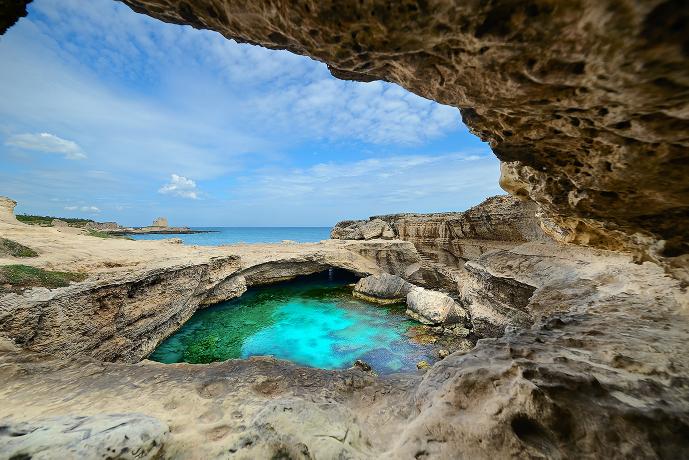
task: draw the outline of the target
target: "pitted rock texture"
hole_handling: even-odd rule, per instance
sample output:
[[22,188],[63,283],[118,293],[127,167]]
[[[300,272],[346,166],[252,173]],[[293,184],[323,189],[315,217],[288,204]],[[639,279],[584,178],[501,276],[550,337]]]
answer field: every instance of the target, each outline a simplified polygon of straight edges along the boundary
[[500,160],[511,163],[510,191],[528,194],[558,226],[565,228],[565,239],[576,240],[578,231],[586,235],[579,242],[610,248],[648,247],[656,240],[664,240],[661,253],[672,257],[689,252],[689,188],[685,187],[689,169],[689,68],[686,64],[689,53],[689,3],[682,0],[614,1],[575,0],[562,3],[545,0],[450,1],[444,0],[392,2],[381,0],[310,1],[278,0],[122,0],[135,10],[168,22],[214,30],[239,41],[295,52],[327,63],[334,77],[362,81],[387,80],[420,95],[461,109],[463,120],[474,133],[489,143]]
[[166,424],[152,417],[137,413],[133,414],[103,414],[91,416],[62,416],[17,423],[7,420],[0,421],[0,454],[5,458],[42,460],[59,459],[85,459],[106,458],[126,460],[145,459],[157,459],[170,432]]
[[508,277],[536,287],[528,306],[536,318],[532,328],[508,331],[502,338],[480,340],[475,348],[450,354],[422,375],[379,377],[357,369],[329,371],[303,367],[265,357],[201,365],[167,365],[145,361],[138,364],[100,362],[77,354],[68,359],[22,350],[0,340],[0,419],[11,419],[18,423],[67,414],[139,412],[166,422],[172,428],[164,446],[163,458],[227,458],[229,452],[240,458],[457,458],[457,452],[467,458],[624,458],[675,459],[689,456],[689,396],[686,379],[689,374],[687,294],[654,263],[634,264],[628,256],[573,246],[555,246],[532,242],[502,252],[488,253],[476,260],[491,277]]

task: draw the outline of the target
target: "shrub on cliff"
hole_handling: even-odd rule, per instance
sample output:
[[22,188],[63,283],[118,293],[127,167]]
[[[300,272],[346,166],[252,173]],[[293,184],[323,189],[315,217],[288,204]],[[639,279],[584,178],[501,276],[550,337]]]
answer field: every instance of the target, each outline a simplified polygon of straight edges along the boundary
[[26,257],[37,257],[38,253],[32,249],[28,247],[22,245],[12,240],[0,237],[0,256],[4,256],[19,257],[23,258]]
[[50,289],[67,286],[74,281],[81,281],[86,278],[86,274],[80,273],[53,271],[45,270],[40,268],[17,264],[13,265],[0,266],[0,291],[11,291],[15,292],[24,289],[34,287],[45,287]]

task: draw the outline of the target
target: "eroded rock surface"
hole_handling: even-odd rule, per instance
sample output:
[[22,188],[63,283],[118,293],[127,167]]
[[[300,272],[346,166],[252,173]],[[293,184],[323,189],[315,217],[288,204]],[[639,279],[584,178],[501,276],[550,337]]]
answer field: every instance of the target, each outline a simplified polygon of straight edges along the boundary
[[[468,243],[470,231],[457,249],[436,252],[445,272],[418,257],[413,264],[391,263],[404,278],[428,283],[431,271],[441,273],[434,282],[456,287],[477,309],[471,314],[506,324],[529,314],[527,330],[507,327],[504,337],[483,340],[469,353],[450,355],[430,369],[414,390],[400,382],[390,383],[353,373],[324,373],[272,362],[225,363],[199,368],[66,363],[11,350],[2,351],[2,414],[34,418],[67,413],[86,407],[107,411],[145,407],[148,414],[169,414],[176,424],[166,456],[189,457],[191,444],[209,457],[238,453],[250,457],[455,458],[458,452],[469,458],[681,458],[689,456],[688,327],[686,289],[652,263],[633,264],[628,256],[577,248],[568,253],[562,246],[535,247],[534,243],[494,240],[488,249]],[[327,63],[336,77],[364,81],[382,79],[397,83],[422,96],[461,108],[464,122],[491,146],[503,163],[501,185],[512,194],[533,199],[543,213],[541,227],[559,241],[619,250],[637,250],[686,271],[689,234],[689,137],[689,79],[687,27],[689,3],[680,0],[618,1],[575,0],[568,2],[513,0],[449,2],[238,0],[124,0],[132,8],[163,20],[216,30],[231,38],[304,54]],[[376,241],[363,241],[356,253],[373,266],[389,258],[375,249]],[[0,31],[21,15],[26,1],[2,4]],[[51,260],[56,267],[87,256],[75,249]],[[35,248],[37,241],[17,235],[14,239]],[[149,397],[139,389],[148,387],[158,398]],[[457,259],[456,267],[439,258]],[[199,394],[188,397],[195,384]]]
[[689,252],[689,191],[684,184],[689,171],[689,91],[687,22],[689,3],[679,0],[658,0],[626,2],[578,0],[567,2],[514,0],[452,2],[444,0],[425,2],[349,1],[233,0],[122,0],[135,10],[165,21],[214,30],[237,40],[307,55],[328,64],[332,74],[339,78],[364,81],[387,80],[427,98],[462,109],[463,120],[473,132],[489,143],[497,156],[509,165],[509,176],[502,181],[511,192],[527,195],[534,199],[567,239],[608,248],[649,248],[656,240],[663,240],[663,254],[675,256]]
[[450,297],[444,293],[418,287],[414,287],[407,295],[407,314],[421,323],[435,325],[444,323],[450,318],[456,318],[463,322],[468,322],[468,316],[462,307]]
[[353,292],[355,297],[359,297],[368,300],[379,303],[394,303],[405,302],[407,295],[415,286],[398,276],[386,273],[382,273],[377,275],[373,275],[360,279],[356,284]]
[[0,454],[7,458],[44,460],[59,459],[76,459],[115,458],[123,460],[146,459],[157,459],[169,433],[169,429],[166,424],[152,417],[139,414],[101,414],[92,416],[62,416],[16,423],[6,420],[0,422]]
[[16,201],[6,197],[0,196],[0,222],[4,222],[16,224],[20,223],[16,219],[14,212],[14,208],[16,207]]

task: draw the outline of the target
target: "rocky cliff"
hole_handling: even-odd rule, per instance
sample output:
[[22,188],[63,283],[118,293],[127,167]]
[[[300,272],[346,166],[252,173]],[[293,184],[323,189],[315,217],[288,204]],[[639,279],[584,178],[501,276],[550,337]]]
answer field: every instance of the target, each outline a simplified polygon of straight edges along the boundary
[[[344,221],[336,225],[331,232],[331,237],[341,239],[364,239],[365,229],[371,227],[371,223],[379,222],[390,229],[390,237],[412,242],[421,255],[422,263],[422,284],[432,287],[439,287],[454,291],[459,291],[458,283],[467,275],[464,266],[467,261],[476,259],[486,252],[498,249],[508,249],[530,241],[552,242],[552,239],[540,228],[540,221],[536,214],[538,208],[535,203],[510,196],[498,196],[490,198],[464,212],[458,212],[427,214],[401,214],[376,216],[360,221]],[[372,238],[381,238],[380,232]]]

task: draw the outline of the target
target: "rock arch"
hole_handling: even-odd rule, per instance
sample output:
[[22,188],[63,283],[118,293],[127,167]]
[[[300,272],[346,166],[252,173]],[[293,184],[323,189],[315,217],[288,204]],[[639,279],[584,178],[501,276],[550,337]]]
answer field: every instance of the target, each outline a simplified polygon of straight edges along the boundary
[[[660,255],[677,256],[689,252],[689,188],[685,187],[689,166],[689,4],[681,0],[591,1],[514,0],[480,1],[416,0],[393,2],[382,0],[121,0],[135,11],[169,22],[218,31],[228,38],[305,55],[326,63],[334,77],[363,81],[382,80],[394,82],[423,97],[460,108],[464,122],[489,145],[504,164],[501,184],[507,191],[536,200],[547,217],[544,225],[556,239],[611,249],[633,249],[648,253],[652,246]],[[28,0],[2,6],[0,31],[16,21]]]

